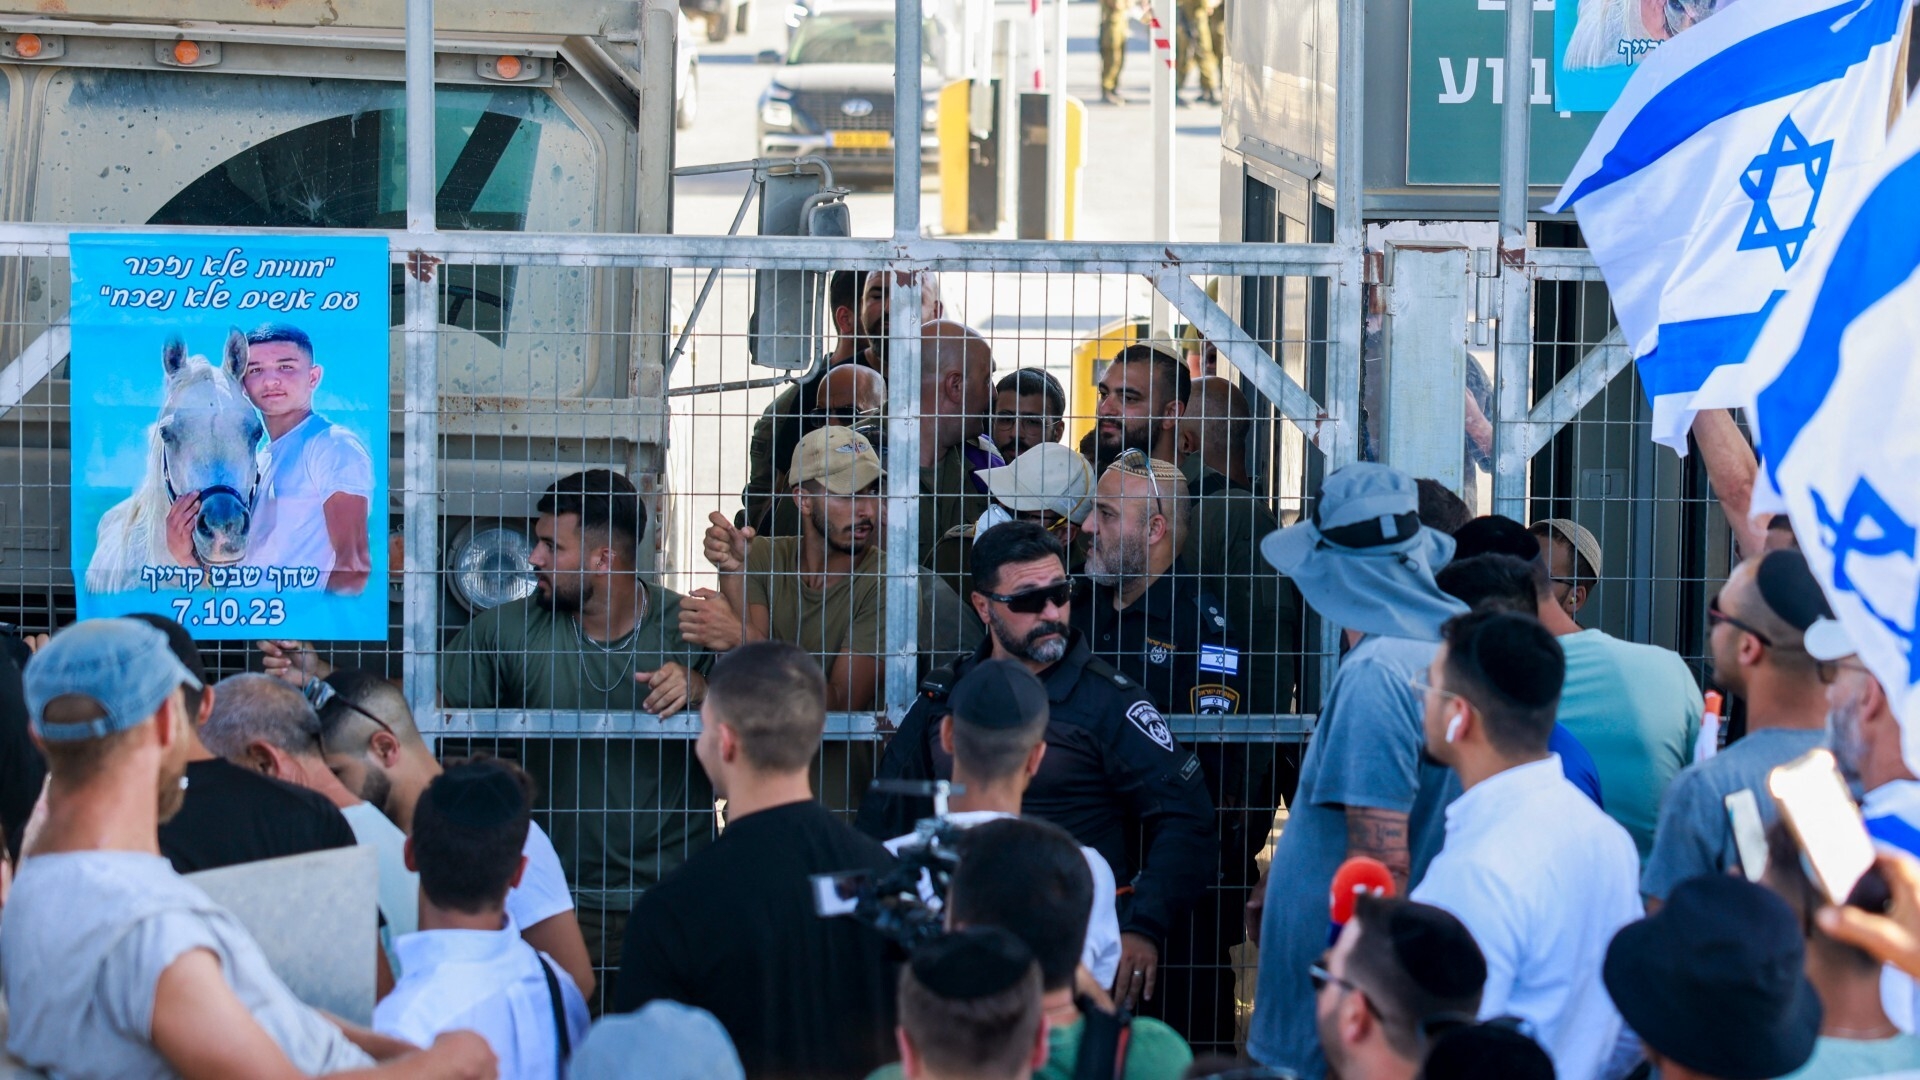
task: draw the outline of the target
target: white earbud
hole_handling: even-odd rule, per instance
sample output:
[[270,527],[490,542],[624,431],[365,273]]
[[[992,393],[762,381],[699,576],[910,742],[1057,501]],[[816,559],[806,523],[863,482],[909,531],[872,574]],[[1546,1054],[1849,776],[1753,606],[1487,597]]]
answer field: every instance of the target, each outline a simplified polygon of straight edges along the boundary
[[1447,724],[1444,737],[1446,742],[1450,744],[1456,742],[1465,719],[1465,716],[1455,715]]

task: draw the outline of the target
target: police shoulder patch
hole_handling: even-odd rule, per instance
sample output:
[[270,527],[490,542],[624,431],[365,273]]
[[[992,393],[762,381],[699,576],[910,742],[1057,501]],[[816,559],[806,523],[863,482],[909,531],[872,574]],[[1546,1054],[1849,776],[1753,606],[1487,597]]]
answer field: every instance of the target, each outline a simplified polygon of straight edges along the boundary
[[1137,728],[1165,750],[1171,752],[1176,749],[1176,743],[1164,718],[1151,702],[1142,701],[1134,703],[1128,710],[1127,718]]
[[1202,715],[1224,715],[1236,712],[1240,699],[1239,692],[1230,687],[1220,684],[1203,684],[1194,686],[1191,691],[1191,708],[1194,713]]

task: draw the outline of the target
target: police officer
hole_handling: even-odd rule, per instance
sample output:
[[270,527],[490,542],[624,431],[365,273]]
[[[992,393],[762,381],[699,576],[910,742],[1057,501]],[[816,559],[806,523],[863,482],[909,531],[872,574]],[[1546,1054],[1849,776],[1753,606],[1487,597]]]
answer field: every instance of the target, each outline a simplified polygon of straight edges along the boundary
[[[981,536],[973,551],[971,604],[991,631],[975,655],[934,674],[888,746],[877,774],[882,779],[926,780],[951,777],[951,759],[938,747],[938,729],[948,693],[960,677],[987,657],[1019,661],[1043,681],[1050,701],[1045,754],[1023,802],[1022,813],[1052,821],[1106,858],[1128,894],[1121,901],[1122,952],[1114,986],[1116,1000],[1131,1007],[1153,994],[1164,940],[1213,881],[1217,860],[1213,813],[1198,757],[1177,744],[1160,712],[1137,683],[1093,656],[1086,642],[1070,625],[1072,588],[1059,541],[1034,521],[997,524]],[[900,835],[932,810],[929,799],[874,794],[863,802],[857,822],[862,831],[882,839]]]
[[1095,583],[1090,602],[1075,608],[1073,622],[1097,655],[1144,685],[1160,711],[1220,716],[1245,711],[1245,682],[1239,649],[1221,604],[1188,574],[1179,559],[1188,523],[1189,505],[1185,477],[1174,465],[1130,449],[1105,470],[1097,486],[1093,511],[1082,527],[1088,538],[1086,570]]
[[[1095,581],[1089,602],[1075,607],[1072,620],[1097,656],[1144,685],[1162,712],[1219,715],[1246,712],[1246,668],[1221,603],[1188,573],[1180,556],[1188,525],[1189,505],[1185,477],[1172,463],[1129,448],[1102,474],[1085,530],[1088,536],[1087,573]],[[1160,1016],[1197,1044],[1233,1040],[1233,987],[1225,974],[1227,951],[1237,941],[1238,920],[1220,917],[1232,898],[1225,892],[1210,896],[1178,927],[1167,959],[1168,1004],[1179,1011]],[[1260,787],[1245,746],[1209,740],[1197,748],[1211,800],[1224,811],[1217,835],[1216,881],[1236,894],[1254,881],[1252,835],[1261,817],[1248,811],[1260,802],[1248,789]]]

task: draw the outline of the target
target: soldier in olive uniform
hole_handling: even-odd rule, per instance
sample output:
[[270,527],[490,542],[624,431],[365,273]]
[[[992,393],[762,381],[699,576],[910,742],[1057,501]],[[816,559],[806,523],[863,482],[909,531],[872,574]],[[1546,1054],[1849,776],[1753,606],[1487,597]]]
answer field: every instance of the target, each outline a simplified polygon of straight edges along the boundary
[[1220,101],[1217,79],[1219,64],[1214,37],[1212,11],[1216,5],[1209,0],[1178,0],[1178,37],[1176,42],[1175,91],[1183,88],[1196,63],[1199,69],[1200,101],[1217,105]]
[[1098,44],[1101,61],[1101,91],[1103,103],[1118,105],[1127,103],[1119,92],[1119,82],[1129,36],[1129,14],[1133,0],[1100,0],[1100,23]]

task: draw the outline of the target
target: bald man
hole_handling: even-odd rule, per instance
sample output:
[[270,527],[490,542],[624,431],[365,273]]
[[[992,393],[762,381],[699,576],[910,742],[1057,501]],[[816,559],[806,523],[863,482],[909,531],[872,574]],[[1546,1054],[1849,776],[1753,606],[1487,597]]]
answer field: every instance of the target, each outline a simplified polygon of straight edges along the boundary
[[921,350],[920,475],[921,479],[919,561],[924,566],[934,546],[951,528],[974,522],[989,506],[986,484],[976,475],[979,470],[1003,464],[986,433],[992,404],[992,356],[988,344],[977,332],[957,322],[936,320],[923,327]]
[[1182,549],[1183,560],[1203,587],[1224,603],[1230,623],[1247,643],[1247,712],[1276,713],[1291,711],[1297,674],[1300,612],[1297,589],[1258,554],[1259,541],[1279,527],[1267,499],[1256,491],[1247,462],[1252,432],[1252,413],[1241,389],[1226,378],[1211,376],[1194,380],[1177,428],[1183,458],[1181,470],[1194,497],[1191,521]]
[[849,427],[857,427],[867,420],[880,415],[885,410],[887,391],[885,380],[876,370],[859,364],[846,364],[829,371],[817,387],[814,400],[814,410],[826,423]]

